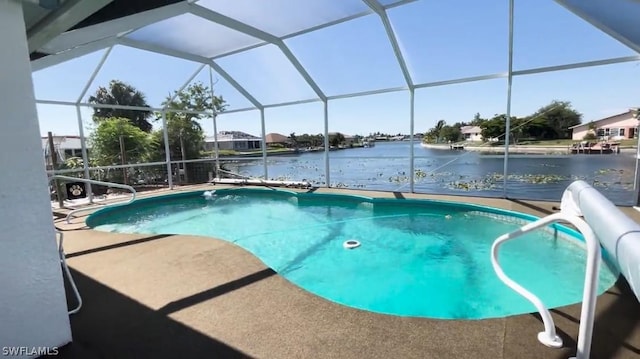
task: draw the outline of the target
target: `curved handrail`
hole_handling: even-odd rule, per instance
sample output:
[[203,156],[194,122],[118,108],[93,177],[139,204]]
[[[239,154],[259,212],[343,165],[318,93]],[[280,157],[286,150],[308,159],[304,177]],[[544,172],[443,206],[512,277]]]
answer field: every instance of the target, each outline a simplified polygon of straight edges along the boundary
[[[49,185],[54,180],[58,180],[80,182],[101,185],[109,187],[116,188],[127,189],[132,193],[132,197],[126,202],[116,203],[112,204],[112,206],[118,206],[130,204],[132,202],[136,199],[136,190],[132,187],[128,185],[121,184],[101,181],[89,179],[72,177],[59,175],[56,175],[49,177]],[[81,208],[70,211],[67,215],[66,221],[69,225],[71,219],[73,215],[79,212],[88,210],[92,210],[94,208]]]
[[499,246],[505,242],[516,238],[526,233],[559,221],[565,221],[571,223],[583,234],[587,251],[587,258],[584,289],[576,358],[581,359],[589,358],[593,328],[597,290],[598,276],[601,255],[599,242],[592,228],[581,218],[563,213],[556,213],[528,224],[513,232],[505,234],[497,238],[492,246],[491,259],[494,270],[499,278],[508,286],[534,304],[542,318],[545,331],[538,334],[538,340],[543,344],[555,348],[559,348],[563,345],[561,338],[557,336],[553,319],[549,311],[540,299],[507,276],[501,268],[497,258]]
[[56,234],[59,235],[58,247],[59,257],[64,271],[67,276],[69,283],[76,298],[77,302],[77,306],[73,309],[68,311],[68,314],[74,314],[78,312],[81,308],[83,303],[82,298],[75,282],[67,265],[66,260],[66,256],[64,252],[63,242],[64,238],[64,233],[60,231],[56,230]]

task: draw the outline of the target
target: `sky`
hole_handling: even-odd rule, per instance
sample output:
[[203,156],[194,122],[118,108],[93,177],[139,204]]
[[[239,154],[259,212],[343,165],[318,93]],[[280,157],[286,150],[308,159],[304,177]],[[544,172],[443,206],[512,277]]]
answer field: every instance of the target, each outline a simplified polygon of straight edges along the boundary
[[[437,1],[419,0],[387,11],[414,84],[508,72],[508,1],[481,2],[473,0]],[[404,78],[379,16],[373,14],[287,39],[285,43],[324,93],[329,96],[406,86]],[[550,0],[515,0],[513,71],[634,55],[633,51]],[[638,61],[618,64],[513,77],[511,115],[526,116],[554,100],[570,101],[586,122],[623,112],[639,105],[637,86],[640,70]],[[132,85],[145,94],[149,105],[156,107],[200,68],[198,63],[122,46],[115,46],[82,99],[83,103],[100,86],[106,86],[111,79],[119,79]],[[263,105],[318,98],[276,45],[265,45],[240,53],[219,58],[215,61]],[[442,118],[451,124],[472,119],[476,112],[486,118],[507,111],[507,78],[500,78],[453,85],[426,87],[415,91],[415,132],[425,132]],[[263,30],[279,36],[301,28],[316,25],[318,21],[353,14],[367,9],[361,0],[322,1],[273,0],[267,3],[259,0],[201,0],[198,4],[237,18]],[[410,105],[409,91],[403,91],[328,101],[329,130],[347,134],[392,133],[409,133]],[[187,14],[145,27],[130,34],[131,38],[209,57],[238,46],[259,43],[256,39]],[[33,73],[36,98],[42,100],[77,101],[106,49]],[[265,133],[320,133],[324,131],[323,105],[320,101],[306,104],[265,109]],[[41,134],[75,135],[79,133],[75,107],[38,104]],[[236,130],[261,135],[260,111],[254,110],[220,115],[217,130]],[[214,91],[226,100],[229,110],[252,107],[251,103],[214,72]],[[91,108],[81,108],[85,133],[92,130]],[[193,79],[209,85],[209,71],[206,67]],[[213,134],[212,119],[202,119],[201,123],[208,136]]]

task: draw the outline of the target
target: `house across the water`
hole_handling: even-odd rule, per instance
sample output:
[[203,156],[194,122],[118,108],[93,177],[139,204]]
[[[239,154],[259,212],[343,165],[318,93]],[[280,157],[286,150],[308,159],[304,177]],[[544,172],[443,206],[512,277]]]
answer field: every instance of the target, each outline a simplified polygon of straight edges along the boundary
[[[262,139],[259,137],[239,131],[220,131],[217,136],[218,146],[219,150],[225,150],[248,151],[261,149]],[[209,136],[205,138],[205,151],[213,151],[215,148],[215,140],[213,136]]]
[[[635,118],[636,109],[630,109],[628,111],[598,120],[570,127],[569,128],[572,132],[572,140],[582,141],[591,130],[596,135],[598,139],[607,140],[614,140],[631,139],[637,137],[638,127],[638,119]],[[593,126],[593,131],[589,128]]]
[[462,126],[460,129],[462,135],[464,140],[467,141],[475,142],[479,142],[483,141],[481,133],[482,129],[478,126]]

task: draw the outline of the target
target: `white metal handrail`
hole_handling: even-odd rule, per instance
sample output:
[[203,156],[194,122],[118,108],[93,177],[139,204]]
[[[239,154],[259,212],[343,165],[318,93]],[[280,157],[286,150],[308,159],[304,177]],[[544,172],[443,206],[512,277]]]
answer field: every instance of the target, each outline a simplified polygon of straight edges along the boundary
[[497,238],[492,246],[491,259],[493,267],[498,277],[508,286],[534,304],[542,318],[545,331],[538,334],[538,339],[542,344],[554,348],[562,348],[562,339],[557,336],[553,319],[549,311],[540,299],[507,276],[502,269],[497,259],[499,246],[505,242],[516,238],[526,233],[553,223],[563,221],[568,222],[575,226],[582,234],[586,243],[587,258],[583,299],[577,347],[576,359],[588,359],[590,355],[597,292],[598,274],[601,256],[599,241],[591,227],[583,220],[576,216],[563,213],[556,213],[528,224],[513,232],[505,234]]
[[56,230],[56,234],[59,235],[58,246],[59,257],[61,262],[61,265],[67,277],[76,298],[77,302],[77,306],[73,309],[67,312],[69,315],[74,314],[78,312],[81,308],[83,303],[78,289],[69,269],[66,262],[66,256],[64,252],[63,241],[64,234],[60,231]]
[[[82,178],[71,177],[59,175],[56,175],[49,177],[49,185],[52,181],[57,180],[80,182],[101,185],[114,188],[118,188],[125,189],[129,190],[132,194],[131,198],[125,202],[121,202],[112,204],[112,206],[118,206],[130,204],[132,202],[136,199],[136,190],[132,187],[128,185],[121,184]],[[73,215],[77,213],[83,211],[92,210],[95,208],[80,208],[71,211],[67,214],[66,221],[69,224]]]

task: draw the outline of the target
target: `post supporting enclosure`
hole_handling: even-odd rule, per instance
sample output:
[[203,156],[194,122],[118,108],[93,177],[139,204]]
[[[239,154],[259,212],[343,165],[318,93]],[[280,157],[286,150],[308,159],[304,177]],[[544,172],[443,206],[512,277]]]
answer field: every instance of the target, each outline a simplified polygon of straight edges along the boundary
[[[84,178],[86,179],[90,179],[89,164],[88,152],[87,149],[82,116],[80,106],[76,104],[76,110],[78,126],[79,134],[81,145],[81,150],[83,162]],[[86,192],[90,203],[93,203],[93,196],[92,187],[90,183],[86,183]]]
[[410,180],[410,192],[413,193],[415,192],[415,146],[414,142],[415,120],[415,89],[410,88],[410,162],[409,166]]
[[264,179],[268,181],[268,167],[267,158],[266,139],[265,116],[265,112],[264,108],[260,108],[261,123],[262,149],[262,154],[264,170]]
[[328,132],[329,134],[328,113],[328,99],[323,101],[324,125],[324,151],[325,173],[325,177],[326,183],[325,187],[330,187],[330,170],[329,147],[329,138]]
[[511,101],[512,91],[513,69],[513,29],[514,7],[514,0],[509,0],[509,28],[508,61],[507,94],[506,120],[504,154],[503,173],[503,197],[507,199],[508,195],[507,183],[508,181],[508,164],[511,120]]
[[165,158],[167,174],[167,179],[169,188],[173,190],[173,180],[171,163],[170,148],[168,135],[167,124],[166,112],[162,111],[161,113],[162,117],[163,133],[164,144],[165,150]]
[[216,178],[219,178],[220,163],[219,162],[219,147],[217,133],[218,133],[217,128],[217,112],[214,105],[214,101],[215,93],[213,88],[214,84],[213,77],[213,69],[209,65],[209,72],[210,88],[212,99],[211,98],[212,104],[212,108],[213,116],[212,114],[213,126],[214,147],[215,155],[215,174]]

